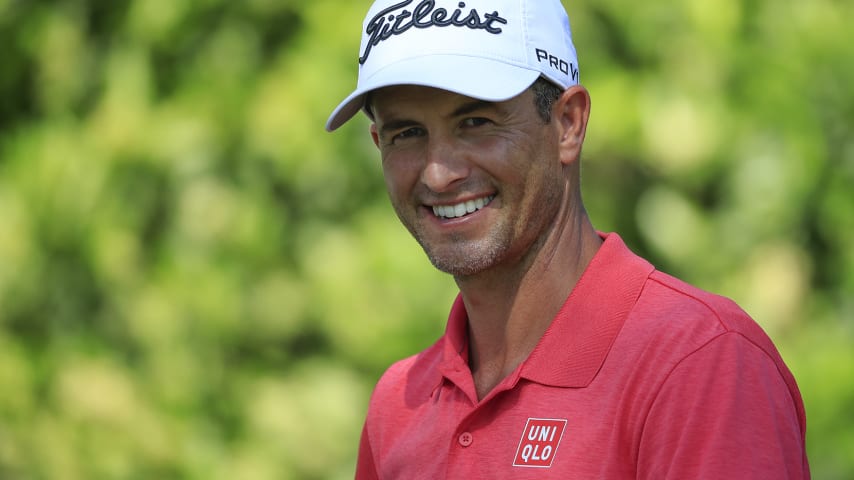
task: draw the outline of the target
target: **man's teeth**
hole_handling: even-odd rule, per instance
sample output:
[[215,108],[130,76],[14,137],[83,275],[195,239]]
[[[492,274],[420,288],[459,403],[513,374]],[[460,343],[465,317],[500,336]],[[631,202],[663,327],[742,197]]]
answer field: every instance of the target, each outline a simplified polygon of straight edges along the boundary
[[485,198],[481,198],[453,205],[441,206],[433,206],[433,212],[437,217],[450,219],[457,218],[473,213],[483,208],[487,205],[494,199],[494,195]]

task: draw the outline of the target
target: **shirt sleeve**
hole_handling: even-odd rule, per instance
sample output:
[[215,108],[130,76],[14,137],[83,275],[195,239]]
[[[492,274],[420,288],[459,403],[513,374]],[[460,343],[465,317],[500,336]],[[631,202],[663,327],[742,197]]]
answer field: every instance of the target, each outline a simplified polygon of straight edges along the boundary
[[776,363],[766,352],[739,333],[729,332],[719,336],[692,353],[675,366],[662,386],[650,410],[644,426],[638,453],[638,479],[809,479],[804,442],[796,403],[800,397],[790,391]]
[[378,480],[379,476],[376,470],[372,449],[367,430],[367,424],[364,425],[362,432],[360,442],[356,469],[355,480]]

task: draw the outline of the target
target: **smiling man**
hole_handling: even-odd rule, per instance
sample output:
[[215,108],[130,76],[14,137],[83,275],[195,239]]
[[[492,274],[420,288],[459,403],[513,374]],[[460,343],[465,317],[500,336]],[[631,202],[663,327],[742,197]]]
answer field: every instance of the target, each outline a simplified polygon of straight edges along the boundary
[[358,86],[331,115],[326,129],[334,130],[361,110],[373,121],[370,133],[380,152],[389,196],[397,214],[437,268],[452,275],[461,291],[450,312],[446,332],[432,347],[389,368],[374,390],[361,440],[356,477],[362,479],[514,478],[745,479],[808,478],[803,404],[795,382],[770,340],[753,320],[729,300],[699,290],[661,272],[629,250],[617,234],[596,232],[584,208],[580,191],[580,157],[591,106],[589,94],[579,83],[579,70],[566,13],[558,0],[379,1],[373,5],[364,20]]

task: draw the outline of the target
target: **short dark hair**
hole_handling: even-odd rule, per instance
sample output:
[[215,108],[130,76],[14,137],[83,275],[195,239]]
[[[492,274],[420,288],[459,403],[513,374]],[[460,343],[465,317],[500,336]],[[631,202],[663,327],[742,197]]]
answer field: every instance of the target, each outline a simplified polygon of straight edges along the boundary
[[543,77],[539,77],[530,87],[534,94],[535,98],[535,105],[542,120],[547,124],[551,122],[551,111],[555,101],[560,97],[564,90],[560,87]]

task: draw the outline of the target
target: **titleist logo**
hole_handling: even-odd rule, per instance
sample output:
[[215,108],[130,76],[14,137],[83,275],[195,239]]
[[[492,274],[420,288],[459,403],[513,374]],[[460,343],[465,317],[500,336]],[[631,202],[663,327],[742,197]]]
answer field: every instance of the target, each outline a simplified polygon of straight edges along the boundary
[[435,0],[423,0],[411,11],[404,9],[415,0],[407,0],[391,6],[381,11],[371,19],[365,31],[370,38],[362,55],[359,59],[359,64],[364,64],[367,60],[373,47],[395,35],[399,35],[412,28],[446,27],[450,26],[465,27],[476,30],[482,29],[491,34],[500,34],[503,30],[494,26],[495,23],[508,24],[507,20],[496,11],[482,15],[476,9],[472,9],[465,15],[463,11],[466,7],[465,2],[458,2],[458,8],[451,12],[444,8],[436,8]]

